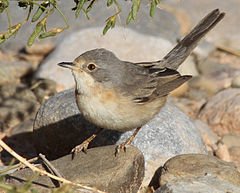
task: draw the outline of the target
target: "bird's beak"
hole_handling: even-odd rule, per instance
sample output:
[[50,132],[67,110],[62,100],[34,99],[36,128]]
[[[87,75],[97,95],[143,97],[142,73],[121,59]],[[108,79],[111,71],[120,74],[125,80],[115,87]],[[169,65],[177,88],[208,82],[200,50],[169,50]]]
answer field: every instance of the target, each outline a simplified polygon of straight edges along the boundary
[[57,64],[60,66],[66,68],[73,69],[74,68],[74,64],[71,62],[62,62]]

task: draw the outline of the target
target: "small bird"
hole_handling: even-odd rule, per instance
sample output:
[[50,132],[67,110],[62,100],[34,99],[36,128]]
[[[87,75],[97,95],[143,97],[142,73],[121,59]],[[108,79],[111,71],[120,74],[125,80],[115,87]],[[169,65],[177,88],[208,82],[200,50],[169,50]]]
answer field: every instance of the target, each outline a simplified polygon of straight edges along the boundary
[[121,131],[126,131],[136,129],[132,136],[123,143],[116,147],[116,154],[121,150],[126,150],[126,145],[130,144],[142,126],[154,117],[166,103],[166,96],[192,77],[188,75],[181,76],[177,69],[189,55],[203,37],[208,32],[226,15],[217,9],[211,12],[201,20],[195,28],[183,39],[161,60],[153,62],[147,62],[135,63],[119,60],[112,52],[102,48],[88,51],[82,54],[72,62],[62,62],[57,65],[71,69],[76,85],[75,93],[77,106],[85,118],[90,122],[102,128],[96,133],[72,150],[73,154],[80,151],[85,151],[90,143],[103,129],[107,129]]

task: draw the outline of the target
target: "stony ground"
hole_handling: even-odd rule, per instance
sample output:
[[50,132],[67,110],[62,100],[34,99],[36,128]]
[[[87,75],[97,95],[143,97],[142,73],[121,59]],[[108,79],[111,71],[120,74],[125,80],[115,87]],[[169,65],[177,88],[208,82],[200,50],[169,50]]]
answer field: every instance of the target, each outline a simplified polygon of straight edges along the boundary
[[[194,192],[198,190],[202,192],[240,192],[240,101],[240,75],[239,32],[239,25],[233,25],[240,17],[235,12],[238,1],[225,2],[218,3],[214,1],[208,4],[204,1],[195,4],[188,0],[181,2],[171,0],[163,3],[161,9],[157,10],[154,20],[148,24],[148,5],[141,10],[141,20],[127,28],[121,26],[109,32],[105,38],[101,36],[102,27],[96,24],[82,24],[83,28],[74,27],[74,33],[66,34],[62,38],[38,42],[31,47],[26,47],[22,41],[14,40],[0,48],[0,137],[19,154],[28,159],[36,157],[40,151],[45,154],[65,177],[70,180],[95,186],[105,191],[112,192],[136,192],[140,189],[144,192]],[[70,72],[60,69],[56,64],[62,61],[70,61],[85,51],[98,47],[104,47],[113,51],[120,59],[132,61],[145,61],[158,60],[174,46],[177,40],[193,26],[202,17],[218,5],[228,16],[199,46],[179,69],[182,74],[190,74],[194,76],[190,81],[172,93],[168,98],[168,103],[155,118],[145,125],[135,139],[134,146],[127,149],[127,153],[114,157],[114,145],[123,142],[132,132],[123,133],[110,131],[105,131],[91,144],[91,148],[86,155],[81,153],[72,161],[68,155],[72,148],[96,131],[97,127],[84,120],[75,103],[73,90],[74,82]],[[12,157],[1,149],[0,169],[6,167],[10,162]],[[31,172],[26,168],[10,175],[25,178],[31,176]],[[39,178],[35,181],[46,184],[50,187],[54,187],[54,183],[45,178]],[[107,18],[105,11],[95,10],[102,17]],[[6,183],[19,185],[13,178]],[[45,189],[36,185],[40,192],[45,192]],[[21,32],[17,38],[21,38]]]

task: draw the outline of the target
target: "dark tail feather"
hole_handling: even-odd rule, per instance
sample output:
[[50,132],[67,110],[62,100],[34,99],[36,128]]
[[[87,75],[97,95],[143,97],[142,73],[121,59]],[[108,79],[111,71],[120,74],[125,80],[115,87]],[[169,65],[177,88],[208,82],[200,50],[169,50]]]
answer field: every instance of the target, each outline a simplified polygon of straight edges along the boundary
[[162,66],[172,69],[176,70],[183,61],[189,56],[192,51],[197,45],[199,42],[204,36],[206,34],[212,29],[213,29],[216,24],[224,17],[225,13],[220,13],[218,9],[215,9],[202,19],[194,29],[183,39],[162,59],[164,60],[159,61],[159,65]]

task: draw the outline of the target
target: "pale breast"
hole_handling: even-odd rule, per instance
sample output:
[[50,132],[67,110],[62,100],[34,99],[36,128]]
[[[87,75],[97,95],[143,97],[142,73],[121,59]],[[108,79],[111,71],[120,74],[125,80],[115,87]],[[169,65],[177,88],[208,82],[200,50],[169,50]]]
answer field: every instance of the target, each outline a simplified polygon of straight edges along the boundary
[[114,130],[123,130],[121,131],[131,130],[144,124],[154,117],[155,114],[159,112],[160,109],[166,101],[164,99],[150,103],[146,104],[137,104],[127,98],[119,97],[112,96],[115,94],[111,94],[107,93],[102,93],[96,94],[90,97],[82,95],[76,95],[76,98],[79,109],[87,120],[102,128]]

